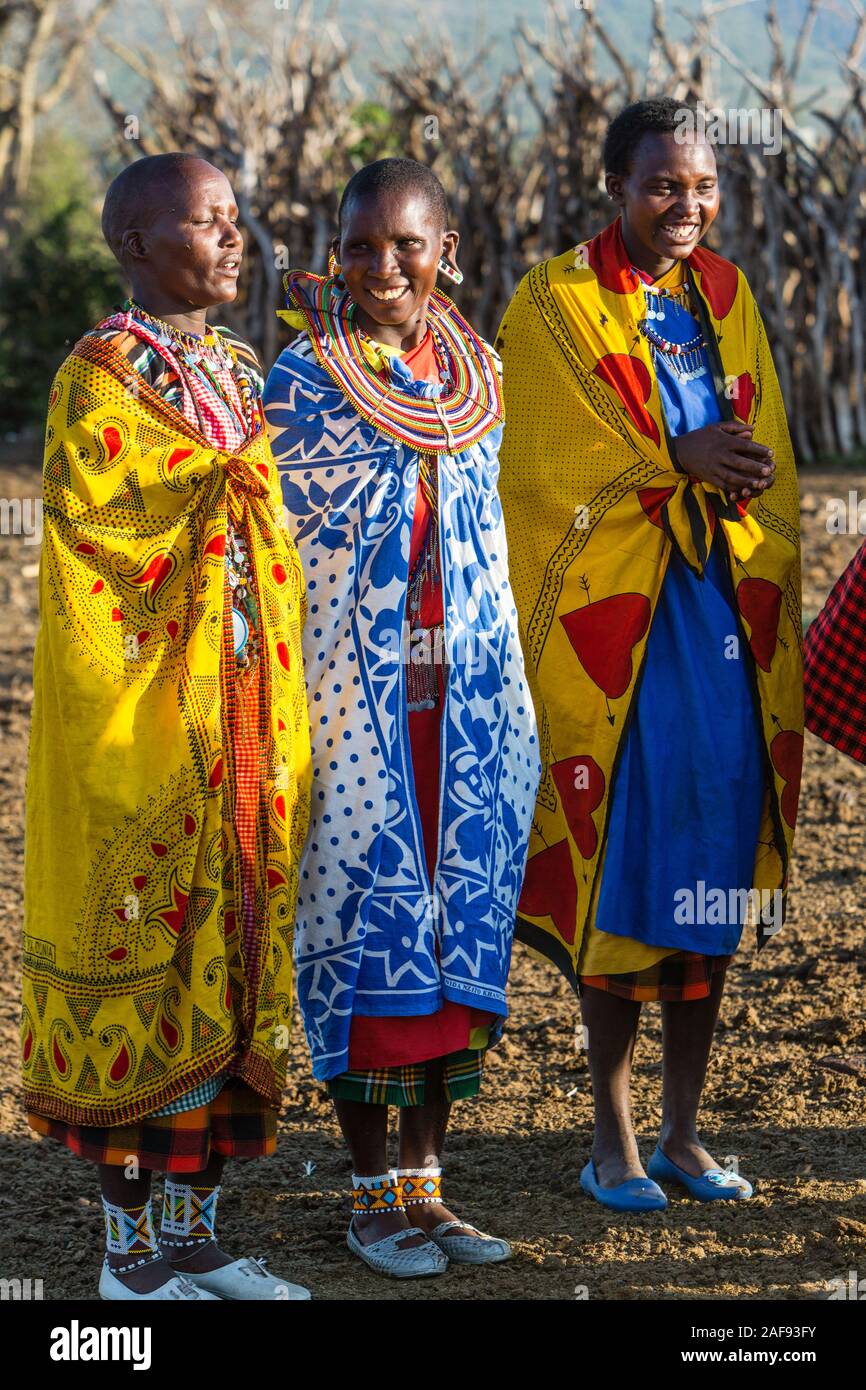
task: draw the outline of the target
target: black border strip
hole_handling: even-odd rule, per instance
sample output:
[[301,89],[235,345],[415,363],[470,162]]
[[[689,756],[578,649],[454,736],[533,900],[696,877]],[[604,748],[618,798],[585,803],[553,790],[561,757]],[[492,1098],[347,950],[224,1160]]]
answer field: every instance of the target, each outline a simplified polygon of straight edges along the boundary
[[515,938],[545,958],[561,972],[576,994],[578,994],[578,977],[569,952],[554,935],[517,915],[515,922]]

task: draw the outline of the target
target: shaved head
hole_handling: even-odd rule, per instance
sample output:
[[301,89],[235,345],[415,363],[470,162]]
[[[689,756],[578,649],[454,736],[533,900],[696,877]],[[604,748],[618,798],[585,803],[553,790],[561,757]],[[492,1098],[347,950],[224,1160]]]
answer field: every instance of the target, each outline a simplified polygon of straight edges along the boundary
[[180,153],[170,153],[140,158],[126,168],[113,180],[106,194],[102,214],[102,231],[108,245],[121,264],[125,263],[123,240],[125,232],[149,226],[156,217],[169,206],[179,191],[187,188],[192,174],[204,170],[219,174],[213,166],[199,157]]
[[408,158],[388,157],[364,166],[351,177],[344,190],[339,207],[339,224],[342,228],[352,204],[366,198],[374,200],[381,195],[390,195],[398,199],[405,199],[416,193],[428,203],[438,227],[444,232],[448,226],[449,216],[447,201],[443,185],[430,167]]
[[237,297],[238,278],[243,256],[243,238],[238,225],[239,211],[229,180],[223,172],[204,159],[190,154],[171,153],[141,158],[124,169],[110,185],[103,205],[102,222],[104,237],[130,281],[134,299],[158,317],[181,314],[201,322],[200,310],[233,301]]

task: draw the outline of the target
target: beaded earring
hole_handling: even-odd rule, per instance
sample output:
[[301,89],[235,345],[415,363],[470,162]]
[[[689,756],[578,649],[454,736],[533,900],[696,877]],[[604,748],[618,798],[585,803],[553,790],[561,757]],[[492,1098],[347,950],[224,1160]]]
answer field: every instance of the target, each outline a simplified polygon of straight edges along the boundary
[[328,264],[329,274],[336,279],[341,273],[342,267],[335,253],[332,249],[329,253]]
[[452,281],[453,284],[458,285],[462,283],[464,278],[462,272],[457,268],[451,265],[444,256],[440,258],[438,265],[438,271]]

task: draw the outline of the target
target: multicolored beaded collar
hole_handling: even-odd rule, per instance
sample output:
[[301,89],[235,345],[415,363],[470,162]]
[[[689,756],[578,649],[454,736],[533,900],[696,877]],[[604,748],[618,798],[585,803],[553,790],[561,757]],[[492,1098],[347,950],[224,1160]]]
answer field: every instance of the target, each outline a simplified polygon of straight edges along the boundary
[[440,391],[429,394],[415,393],[392,374],[390,380],[371,365],[362,347],[366,338],[355,322],[355,305],[349,293],[332,276],[322,277],[299,270],[284,274],[288,308],[301,311],[317,360],[365,420],[390,437],[428,455],[457,454],[473,445],[503,420],[500,382],[491,352],[459,313],[452,301],[437,289],[431,293],[427,319],[447,378]]

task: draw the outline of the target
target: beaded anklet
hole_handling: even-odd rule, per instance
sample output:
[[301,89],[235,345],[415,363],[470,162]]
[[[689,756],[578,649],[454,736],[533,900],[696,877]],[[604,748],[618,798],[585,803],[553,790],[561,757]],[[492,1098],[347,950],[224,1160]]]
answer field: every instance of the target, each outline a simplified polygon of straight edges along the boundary
[[140,1267],[157,1261],[163,1258],[161,1252],[158,1250],[151,1254],[127,1265],[121,1266],[116,1266],[109,1263],[107,1253],[104,1262],[111,1273],[115,1275],[130,1272]]
[[353,1173],[353,1212],[358,1214],[382,1211],[394,1211],[402,1208],[402,1192],[392,1171],[384,1174],[372,1176],[359,1176]]
[[423,1168],[397,1168],[396,1177],[402,1193],[402,1202],[405,1208],[414,1205],[438,1203],[442,1201],[442,1167],[431,1166]]
[[[207,1186],[194,1186],[188,1183],[179,1183],[166,1176],[165,1184],[160,1237],[160,1245],[175,1248],[198,1247],[216,1240],[215,1231],[216,1208],[221,1185]],[[174,1235],[185,1239],[171,1239]]]
[[[145,1203],[125,1208],[110,1202],[102,1195],[102,1201],[106,1225],[106,1252],[105,1263],[113,1273],[124,1273],[161,1259],[161,1253],[157,1245],[152,1222],[152,1201],[149,1197]],[[124,1266],[109,1265],[108,1254],[134,1254],[142,1257]]]

